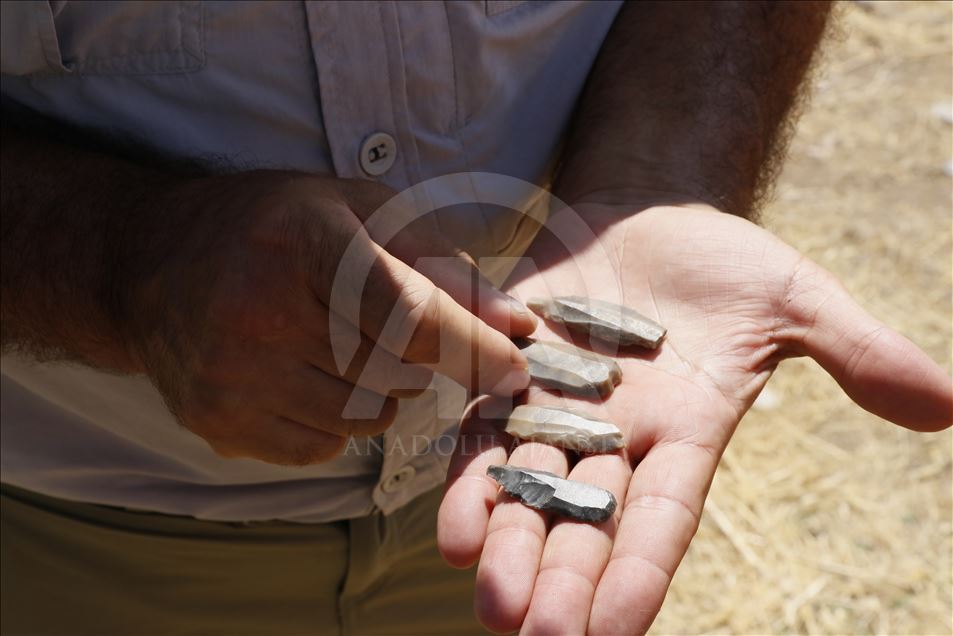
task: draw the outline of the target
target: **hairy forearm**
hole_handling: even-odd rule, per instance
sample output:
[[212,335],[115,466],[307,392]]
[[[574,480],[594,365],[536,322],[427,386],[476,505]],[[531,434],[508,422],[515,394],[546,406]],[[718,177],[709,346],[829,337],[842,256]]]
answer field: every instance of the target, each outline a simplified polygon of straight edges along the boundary
[[69,360],[118,371],[136,371],[137,365],[127,346],[123,331],[124,298],[120,280],[128,273],[128,252],[137,249],[127,236],[168,178],[163,174],[111,156],[62,144],[4,125],[2,133],[2,271],[0,278],[3,351],[19,351],[39,360]]
[[618,192],[660,193],[670,203],[702,202],[735,214],[750,216],[773,178],[786,144],[801,88],[825,31],[830,11],[829,2],[714,2],[630,2],[621,9],[603,46],[577,110],[563,157],[554,193],[571,203],[587,196],[613,197]]

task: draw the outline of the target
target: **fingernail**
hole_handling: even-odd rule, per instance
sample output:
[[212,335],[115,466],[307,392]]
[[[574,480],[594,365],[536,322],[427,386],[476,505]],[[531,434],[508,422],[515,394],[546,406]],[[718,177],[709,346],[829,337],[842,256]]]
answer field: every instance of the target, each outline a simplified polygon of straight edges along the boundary
[[515,298],[511,296],[507,296],[509,305],[514,313],[524,316],[530,314],[529,309],[522,302]]
[[525,389],[530,384],[530,376],[526,368],[514,368],[509,371],[496,385],[491,392],[498,395],[511,395]]

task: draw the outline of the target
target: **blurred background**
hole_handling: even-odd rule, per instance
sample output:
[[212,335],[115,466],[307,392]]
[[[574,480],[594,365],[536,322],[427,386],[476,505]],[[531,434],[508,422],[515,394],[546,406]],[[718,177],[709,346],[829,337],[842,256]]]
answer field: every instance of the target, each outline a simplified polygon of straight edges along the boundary
[[[917,435],[889,424],[857,408],[815,363],[801,359],[784,362],[741,424],[715,478],[698,535],[676,576],[666,603],[653,628],[653,634],[733,633],[738,634],[953,634],[953,434]],[[845,2],[840,5],[839,26],[819,68],[813,98],[800,122],[774,201],[764,210],[763,225],[834,273],[872,314],[913,340],[950,372],[953,310],[953,125],[953,2]]]

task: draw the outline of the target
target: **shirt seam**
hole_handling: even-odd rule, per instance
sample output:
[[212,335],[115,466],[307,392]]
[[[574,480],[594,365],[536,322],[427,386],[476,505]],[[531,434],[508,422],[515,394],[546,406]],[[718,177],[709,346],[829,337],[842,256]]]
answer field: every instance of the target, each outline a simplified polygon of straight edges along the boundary
[[[390,70],[391,58],[389,48],[385,42],[384,51],[386,62],[388,87],[391,98],[391,114],[395,128],[394,132],[398,137],[403,138],[408,146],[407,151],[403,153],[406,159],[402,162],[409,186],[419,182],[421,178],[420,169],[420,157],[415,135],[410,124],[409,109],[409,97],[407,93],[407,79],[404,70],[405,66],[399,6],[395,4],[390,6],[396,31],[396,42],[392,42],[396,51],[399,70],[403,73],[402,81],[399,87],[395,87]],[[379,4],[382,33],[384,28],[383,4]]]
[[455,63],[456,55],[454,45],[453,30],[451,24],[447,2],[448,1],[444,0],[443,5],[443,11],[447,26],[447,30],[450,52],[450,64],[452,81],[453,99],[453,112],[451,125],[450,129],[455,139],[459,142],[459,138],[457,131],[460,127],[461,120],[458,90],[458,82]]

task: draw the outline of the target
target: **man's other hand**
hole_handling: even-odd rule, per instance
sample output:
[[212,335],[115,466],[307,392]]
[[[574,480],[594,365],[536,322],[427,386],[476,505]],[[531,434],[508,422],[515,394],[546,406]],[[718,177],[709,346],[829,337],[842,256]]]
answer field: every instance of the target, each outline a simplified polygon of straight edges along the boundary
[[[557,396],[531,387],[530,403],[567,402],[611,419],[626,435],[627,447],[619,453],[584,456],[573,465],[563,450],[537,443],[514,444],[481,409],[463,423],[438,522],[438,545],[450,564],[463,567],[478,561],[476,610],[483,623],[493,631],[532,634],[635,634],[647,631],[660,607],[672,577],[695,532],[716,466],[738,423],[783,358],[806,355],[820,363],[854,401],[867,410],[915,431],[938,431],[953,422],[953,383],[922,350],[866,313],[832,275],[753,223],[703,206],[637,208],[596,204],[576,205],[599,240],[569,247],[543,235],[528,252],[536,268],[515,271],[513,290],[523,297],[575,294],[597,297],[618,287],[623,302],[665,325],[669,332],[658,351],[620,354],[623,381],[603,404]],[[508,464],[552,472],[611,490],[620,503],[613,518],[596,526],[559,519],[527,507],[499,492],[498,484],[485,474],[488,464]],[[561,237],[574,235],[558,228],[573,213],[568,208],[546,222]],[[551,340],[568,337],[552,323],[540,326],[538,337]]]
[[[298,465],[329,460],[339,453],[349,435],[368,436],[382,433],[396,416],[397,398],[416,395],[428,385],[433,371],[444,374],[471,390],[507,395],[524,388],[529,381],[524,359],[506,335],[525,335],[535,328],[535,319],[478,275],[470,257],[449,247],[426,219],[420,219],[382,247],[364,222],[395,193],[378,183],[263,171],[193,180],[173,189],[158,205],[172,240],[151,272],[130,274],[119,286],[129,349],[183,423],[222,456],[255,458],[273,463]],[[355,354],[342,365],[332,342],[349,328],[355,336]],[[366,278],[340,264],[347,252],[353,261],[370,265]],[[343,311],[332,302],[332,291],[357,300]],[[412,265],[421,256],[444,258],[418,272]]]

